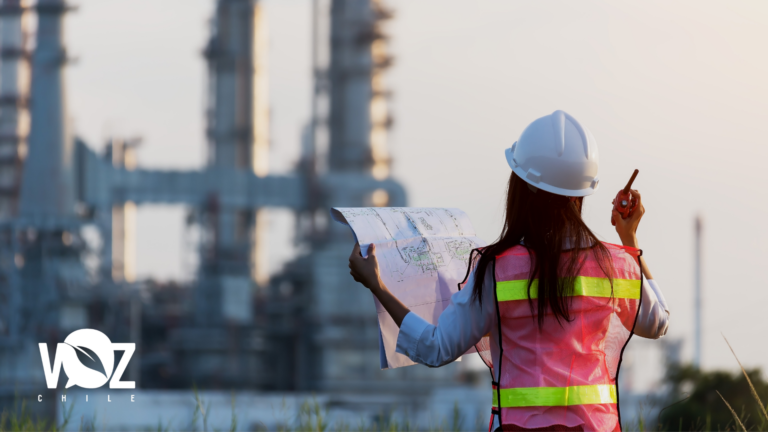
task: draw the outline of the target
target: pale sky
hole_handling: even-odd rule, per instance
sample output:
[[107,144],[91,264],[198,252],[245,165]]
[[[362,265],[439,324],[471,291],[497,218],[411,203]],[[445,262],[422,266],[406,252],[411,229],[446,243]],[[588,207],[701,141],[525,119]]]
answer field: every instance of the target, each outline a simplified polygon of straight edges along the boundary
[[[768,232],[759,213],[768,209],[763,188],[768,182],[765,116],[768,112],[768,3],[761,1],[691,1],[661,2],[556,1],[538,2],[431,0],[388,0],[396,15],[389,27],[395,64],[389,75],[395,121],[391,142],[395,177],[406,185],[411,206],[456,206],[468,212],[481,238],[491,242],[500,230],[505,183],[510,173],[503,154],[531,120],[563,108],[591,130],[600,148],[600,190],[586,201],[585,217],[589,225],[606,241],[618,242],[609,221],[610,201],[636,167],[641,171],[635,186],[641,191],[647,211],[638,235],[653,275],[664,291],[672,312],[669,337],[690,340],[693,333],[693,217],[700,212],[705,220],[704,287],[704,368],[736,367],[720,333],[727,335],[744,365],[768,367],[763,304],[768,300],[768,288],[761,273],[768,259]],[[207,21],[213,9],[214,0],[79,0],[80,10],[68,16],[68,49],[81,60],[68,71],[69,100],[76,131],[99,150],[109,133],[144,136],[139,160],[143,166],[187,169],[201,167],[205,155],[203,118],[205,67],[201,52],[208,36]],[[309,50],[310,0],[265,0],[269,23],[273,169],[287,171],[298,156],[300,130],[309,118],[310,77]],[[165,278],[189,278],[189,264],[182,265],[184,209],[156,207],[140,210],[138,245],[139,274]],[[274,266],[291,253],[287,238],[276,238]],[[275,226],[289,226],[287,217],[274,217]]]

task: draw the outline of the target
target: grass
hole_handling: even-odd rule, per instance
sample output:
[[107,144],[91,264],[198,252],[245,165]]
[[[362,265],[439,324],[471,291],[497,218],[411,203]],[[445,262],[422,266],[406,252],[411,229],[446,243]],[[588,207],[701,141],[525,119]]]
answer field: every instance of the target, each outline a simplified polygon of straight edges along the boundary
[[[727,339],[723,336],[739,366],[742,374],[732,375],[719,371],[704,373],[686,366],[681,369],[685,377],[697,379],[697,385],[681,394],[678,390],[671,393],[678,394],[680,399],[662,408],[657,417],[651,421],[643,416],[642,405],[639,418],[633,423],[621,425],[623,431],[686,431],[690,430],[701,431],[747,431],[752,430],[763,431],[768,430],[768,412],[759,394],[765,395],[766,384],[761,378],[758,370],[747,373]],[[663,423],[661,417],[667,409],[678,409],[677,413],[681,413],[680,407],[687,405],[688,414],[685,421],[683,417],[674,414]],[[714,410],[726,410],[726,419],[722,421],[714,421]],[[737,376],[743,374],[744,380],[738,386],[735,384]],[[702,405],[702,396],[712,401],[708,404]],[[736,409],[731,402],[735,399],[740,400]],[[760,392],[756,389],[753,379],[757,379]],[[757,404],[757,409],[753,409],[752,403]],[[694,403],[692,397],[699,397]],[[695,415],[691,417],[691,409]],[[672,378],[672,383],[677,379]],[[729,397],[723,396],[730,393]]]
[[[666,430],[734,430],[738,431],[757,430],[768,430],[768,413],[749,375],[742,365],[730,344],[724,336],[725,341],[733,354],[748,385],[751,398],[759,406],[757,422],[752,421],[744,406],[741,406],[741,414],[737,412],[719,390],[715,392],[733,418],[730,423],[713,425],[709,412],[705,413],[689,426],[684,426],[682,417],[674,427],[662,426],[660,419],[663,411],[668,408],[688,402],[690,395],[663,408],[654,422],[646,418],[646,408],[652,411],[653,405],[645,406],[641,403],[640,414],[634,422],[622,425],[622,430],[629,431]],[[326,408],[312,397],[301,404],[294,418],[288,418],[277,426],[278,432],[324,432],[328,431],[349,432],[355,431],[364,432],[384,431],[391,432],[402,432],[420,430],[406,415],[397,417],[393,412],[377,414],[370,422],[361,417],[356,424],[349,424],[344,421],[334,421],[330,419]],[[70,424],[74,407],[73,402],[63,414],[61,423],[35,415],[28,409],[26,399],[17,402],[12,410],[0,413],[0,431],[18,432],[47,431],[60,431],[66,429]],[[196,389],[193,390],[194,407],[189,422],[180,431],[222,432],[218,429],[208,427],[211,410],[211,403],[204,400]],[[456,402],[448,418],[439,419],[426,429],[431,432],[456,431],[462,430],[466,422]],[[232,410],[229,431],[234,432],[240,428],[235,408],[235,399],[233,394],[231,404]],[[479,415],[472,425],[465,425],[478,430],[487,430],[487,416]],[[83,431],[97,430],[95,418],[88,420],[81,419],[78,430]],[[158,423],[154,430],[160,432],[172,432],[171,424]],[[267,426],[263,423],[250,426],[249,430],[268,430]]]
[[[347,424],[343,421],[331,424],[328,419],[327,412],[315,399],[302,402],[298,416],[293,425],[279,428],[279,432],[323,432],[327,431],[342,432],[405,432],[422,430],[412,423],[408,416],[397,418],[392,413],[375,416],[374,421],[367,424],[362,417],[356,425]],[[425,431],[436,432],[461,431],[465,420],[462,415],[457,402],[455,402],[450,418],[441,420],[436,424],[430,426]],[[475,426],[477,430],[487,430],[487,425],[483,425],[484,419],[479,419]]]
[[[71,404],[69,409],[64,414],[62,424],[56,425],[54,421],[37,416],[34,416],[27,407],[26,400],[22,400],[19,407],[18,398],[11,412],[3,411],[0,415],[0,431],[27,432],[52,431],[53,432],[61,431],[67,427],[70,421],[75,403]],[[84,430],[81,424],[80,430]]]
[[[766,430],[765,428],[768,423],[768,413],[766,410],[766,406],[760,398],[752,382],[726,337],[723,335],[724,339],[735,358],[750,388],[751,393],[760,409],[762,416],[760,430]],[[747,430],[742,420],[731,407],[718,391],[718,394],[729,409],[734,417],[734,419],[741,429],[746,432]]]
[[[354,432],[406,432],[419,430],[407,416],[399,418],[390,413],[375,416],[373,420],[367,423],[363,417],[354,425],[343,421],[331,422],[326,409],[314,397],[301,403],[296,417],[278,425],[276,430],[280,432]],[[70,424],[75,403],[70,404],[69,409],[65,412],[61,423],[57,424],[52,420],[36,416],[29,410],[25,399],[16,399],[22,402],[16,404],[12,410],[3,411],[0,415],[0,432],[29,432],[48,431],[57,432],[66,429]],[[220,429],[209,428],[209,418],[211,411],[211,403],[204,400],[196,389],[193,389],[194,406],[189,422],[180,429],[172,429],[171,423],[164,424],[160,420],[155,429],[146,429],[160,432],[190,431],[213,432],[224,432]],[[425,430],[432,432],[460,431],[465,421],[456,402],[449,418],[440,420]],[[82,418],[77,431],[83,432],[98,430],[95,418],[87,420]],[[235,399],[233,394],[231,420],[228,429],[231,432],[238,430],[239,425],[235,407]],[[478,418],[475,426],[477,430],[487,430],[486,418]],[[268,431],[267,426],[262,423],[251,427],[247,430]]]
[[766,411],[766,407],[762,402],[755,388],[746,371],[739,360],[730,344],[724,334],[723,337],[729,348],[733,354],[736,360],[750,387],[751,392],[753,396],[756,400],[760,408],[763,415],[763,428],[768,421],[768,412]]
[[[362,417],[357,424],[348,424],[343,421],[331,422],[326,409],[315,398],[302,402],[295,417],[278,425],[276,430],[280,432],[324,432],[328,431],[345,432],[404,432],[420,430],[410,420],[407,416],[398,418],[391,413],[378,415],[370,422],[365,422]],[[18,432],[57,431],[65,430],[71,421],[74,404],[65,412],[61,424],[56,424],[51,420],[34,416],[27,407],[26,401],[22,400],[20,404],[16,404],[13,410],[3,412],[0,416],[0,431]],[[159,432],[184,431],[221,432],[223,430],[209,427],[209,418],[211,411],[211,404],[203,399],[195,388],[193,391],[194,406],[189,423],[181,429],[172,429],[170,423],[166,424],[159,422],[154,430]],[[425,430],[432,432],[461,431],[466,419],[462,416],[457,401],[449,417],[440,419]],[[622,425],[623,431],[637,431],[662,430],[659,423],[647,421],[642,405],[636,422]],[[749,430],[744,426],[748,417],[743,411],[739,415],[721,394],[717,393],[734,418],[733,424],[715,430]],[[767,430],[763,427],[768,425],[768,416],[765,416],[765,408],[745,371],[745,376],[753,390],[752,394],[764,414],[759,430]],[[699,430],[713,430],[707,417],[699,424],[683,429],[682,418],[676,429],[680,431],[692,429]],[[232,432],[238,430],[239,425],[233,395],[231,419],[228,429]],[[95,419],[81,420],[78,431],[97,431]],[[481,415],[476,419],[473,426],[475,430],[487,430],[487,418]],[[268,431],[267,426],[262,423],[252,427],[248,430]],[[677,402],[682,403],[685,399]]]

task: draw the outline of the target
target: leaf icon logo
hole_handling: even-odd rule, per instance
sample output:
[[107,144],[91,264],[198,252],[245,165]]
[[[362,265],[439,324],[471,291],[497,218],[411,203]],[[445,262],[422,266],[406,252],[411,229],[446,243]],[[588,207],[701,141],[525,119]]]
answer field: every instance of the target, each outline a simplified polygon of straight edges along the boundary
[[100,332],[92,329],[81,329],[70,334],[59,346],[67,349],[63,353],[66,357],[62,364],[63,368],[69,379],[67,383],[66,388],[76,385],[82,388],[97,388],[107,383],[114,370],[114,352],[111,342],[107,336]]
[[82,365],[86,367],[102,374],[106,380],[109,377],[101,360],[97,354],[89,348],[82,346],[73,345],[67,344],[74,348],[76,352],[78,359]]

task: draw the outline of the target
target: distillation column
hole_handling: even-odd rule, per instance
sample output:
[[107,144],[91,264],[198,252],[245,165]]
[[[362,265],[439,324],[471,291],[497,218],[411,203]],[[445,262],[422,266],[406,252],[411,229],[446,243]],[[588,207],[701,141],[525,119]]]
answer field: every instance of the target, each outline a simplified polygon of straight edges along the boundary
[[[364,206],[402,206],[406,204],[402,187],[390,179],[390,159],[387,147],[388,130],[391,123],[388,102],[389,94],[385,85],[385,73],[391,62],[384,25],[391,15],[381,0],[332,0],[330,7],[330,61],[327,73],[330,108],[328,123],[329,138],[327,172],[323,176],[326,207],[323,214],[327,216],[327,206],[359,207]],[[314,329],[311,364],[305,366],[314,376],[313,389],[346,392],[388,391],[401,392],[412,388],[415,382],[423,382],[415,368],[405,368],[383,372],[379,368],[379,335],[374,306],[369,292],[363,290],[353,281],[344,265],[354,241],[348,228],[336,223],[325,223],[327,234],[314,244],[312,256],[313,275],[312,304],[312,318],[317,324]],[[430,374],[432,378],[443,379],[453,373],[450,367]],[[386,181],[386,190],[379,181]]]
[[75,201],[74,192],[74,145],[66,116],[66,104],[63,67],[66,62],[66,52],[63,45],[63,14],[68,10],[63,0],[40,0],[37,5],[38,25],[35,51],[32,56],[32,77],[30,111],[32,123],[29,138],[29,155],[25,162],[21,191],[20,214],[25,223],[31,223],[41,228],[54,228],[73,218]]
[[[27,109],[30,77],[29,56],[27,49],[30,21],[30,14],[28,2],[24,0],[3,0],[0,4],[0,222],[6,222],[16,216],[18,209],[18,200],[23,162],[27,152],[27,136],[29,132],[29,115]],[[17,237],[10,223],[0,230],[0,338],[8,337],[12,340],[18,336],[21,304],[21,290],[18,269],[23,257],[17,254]],[[10,368],[0,368],[0,388],[13,386],[15,382],[10,372],[15,369],[12,365]],[[8,365],[12,362],[0,351],[0,364]]]
[[[269,114],[266,60],[267,56],[266,30],[261,3],[255,0],[218,0],[215,17],[212,23],[212,35],[205,53],[209,67],[209,104],[208,111],[209,169],[221,171],[243,170],[264,178],[269,172]],[[201,261],[201,288],[197,303],[206,310],[203,314],[215,321],[222,319],[244,323],[251,320],[251,300],[258,289],[264,289],[268,283],[266,240],[266,212],[262,209],[246,209],[222,200],[217,196],[210,196],[203,213],[206,220],[207,240]]]
[[75,212],[74,145],[67,119],[64,73],[64,66],[67,60],[63,40],[63,16],[69,8],[63,0],[40,0],[36,6],[38,21],[36,47],[31,57],[32,75],[30,98],[31,125],[28,140],[29,151],[25,160],[20,194],[18,227],[28,232],[20,245],[18,257],[23,295],[22,305],[27,322],[20,328],[54,335],[59,326],[59,311],[62,292],[56,285],[60,267],[69,266],[80,267],[80,253],[70,247],[77,239],[77,224]]
[[23,162],[27,152],[27,136],[29,132],[29,114],[27,109],[30,77],[29,56],[27,49],[31,14],[28,9],[29,0],[3,0],[0,4],[0,220],[7,220],[16,215],[18,208],[18,200]]
[[355,1],[345,0],[333,0],[331,8],[331,59],[329,71],[331,112],[330,117],[330,136],[329,169],[335,171],[370,173],[376,180],[383,180],[389,176],[389,159],[387,147],[387,132],[390,122],[384,78],[384,73],[392,61],[388,54],[386,37],[382,29],[383,21],[391,16],[380,0]]
[[[265,366],[260,363],[266,356],[260,354],[263,349],[259,343],[263,338],[254,325],[254,300],[258,291],[267,285],[264,244],[265,226],[264,210],[250,208],[244,203],[212,193],[197,213],[203,230],[198,280],[195,289],[194,326],[179,330],[171,337],[174,348],[186,359],[182,368],[187,379],[198,384],[258,388],[271,378],[264,375]],[[205,51],[209,72],[208,105],[207,109],[208,173],[221,173],[220,179],[242,179],[244,184],[251,175],[268,176],[268,107],[266,59],[266,45],[261,4],[256,0],[218,0],[211,26],[211,37]],[[235,188],[243,185],[237,180],[225,186]]]
[[86,279],[80,258],[75,210],[74,169],[74,144],[67,124],[63,69],[67,57],[63,44],[63,15],[68,9],[63,0],[39,0],[35,7],[38,17],[36,46],[31,58],[31,84],[29,107],[31,120],[19,198],[18,218],[13,222],[14,264],[17,269],[13,287],[14,313],[17,319],[12,325],[17,344],[12,350],[12,359],[6,356],[0,367],[0,374],[10,373],[21,394],[40,387],[38,342],[56,342],[65,328],[85,324],[84,308],[79,308],[66,304],[69,289],[63,279],[64,275],[75,275],[82,280]]

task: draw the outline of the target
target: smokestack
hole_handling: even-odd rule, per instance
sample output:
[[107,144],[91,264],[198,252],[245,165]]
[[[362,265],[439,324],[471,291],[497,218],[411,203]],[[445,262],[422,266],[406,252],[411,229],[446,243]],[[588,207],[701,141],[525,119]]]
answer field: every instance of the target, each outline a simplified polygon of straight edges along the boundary
[[24,165],[23,179],[21,187],[20,214],[24,219],[35,224],[55,224],[74,215],[74,144],[67,124],[63,67],[66,62],[66,53],[63,43],[63,14],[69,9],[63,0],[40,0],[37,5],[38,23],[36,47],[32,56],[32,81],[30,99],[31,130],[28,138],[29,152]]
[[695,219],[695,249],[694,302],[695,314],[694,333],[694,366],[700,367],[701,363],[701,355],[702,341],[701,337],[702,321],[702,276],[701,271],[702,267],[701,262],[702,256],[702,218],[698,214]]

